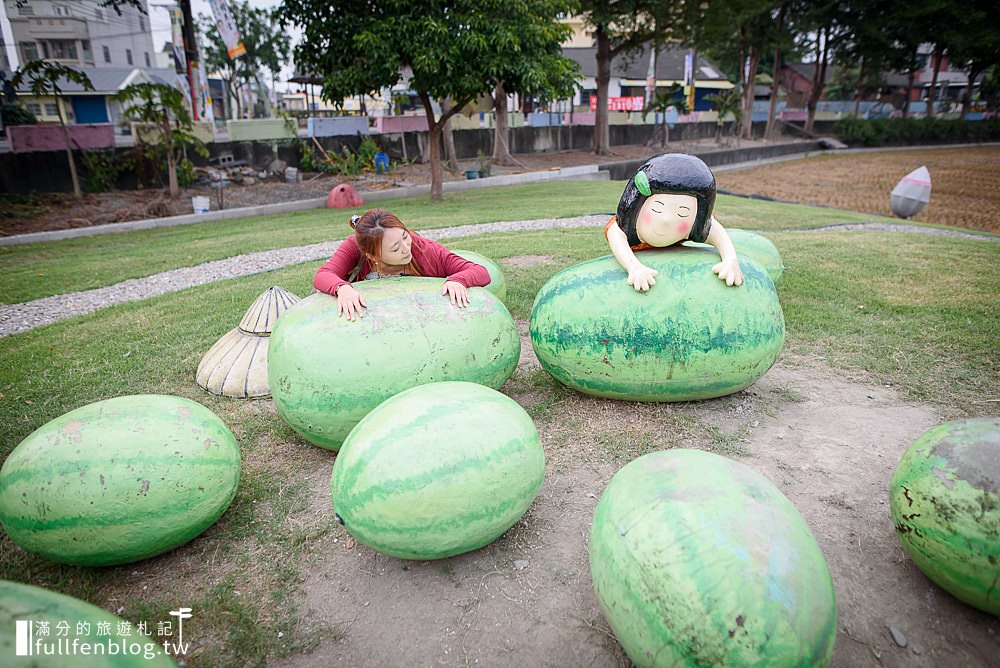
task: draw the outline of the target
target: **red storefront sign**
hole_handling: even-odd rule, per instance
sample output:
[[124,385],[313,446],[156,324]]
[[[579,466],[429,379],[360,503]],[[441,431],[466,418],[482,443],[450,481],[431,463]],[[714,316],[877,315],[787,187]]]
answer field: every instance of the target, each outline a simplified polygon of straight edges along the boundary
[[[608,109],[612,111],[642,111],[644,107],[644,96],[630,96],[628,97],[609,97],[608,102]],[[590,96],[590,107],[591,111],[596,111],[596,94]]]

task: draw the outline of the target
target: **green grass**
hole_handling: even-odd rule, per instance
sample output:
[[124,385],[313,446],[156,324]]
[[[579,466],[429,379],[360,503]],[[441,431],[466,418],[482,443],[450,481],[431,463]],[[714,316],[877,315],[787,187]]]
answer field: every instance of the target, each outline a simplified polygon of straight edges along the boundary
[[[0,301],[8,305],[47,296],[111,285],[121,281],[245,253],[338,240],[347,237],[349,216],[363,210],[320,210],[81,238],[21,246],[0,247],[0,261],[6,269],[0,278]],[[373,204],[394,211],[405,223],[418,230],[498,221],[571,216],[615,211],[623,186],[621,182],[591,181],[570,181],[484,189],[446,195],[441,203],[433,204],[426,198],[397,199]],[[780,204],[720,196],[716,214],[726,226],[753,229],[785,229],[878,219],[850,212]]]
[[[112,308],[0,340],[0,458],[44,422],[89,402],[127,394],[164,393],[193,398],[217,413],[238,436],[245,467],[238,494],[228,512],[200,538],[170,554],[133,565],[97,570],[53,564],[19,550],[6,537],[0,538],[0,577],[45,586],[116,609],[131,621],[152,620],[178,605],[191,605],[200,614],[198,665],[258,665],[283,654],[300,653],[337,634],[338,629],[316,624],[297,607],[301,571],[319,537],[343,534],[330,517],[327,498],[316,499],[302,472],[329,471],[334,455],[307,445],[282,424],[268,402],[243,402],[210,397],[194,385],[196,363],[220,335],[234,326],[256,296],[274,283],[305,296],[318,261],[263,274],[215,283]],[[1000,243],[932,236],[828,231],[810,233],[770,231],[787,267],[779,288],[787,325],[786,352],[823,357],[832,367],[867,374],[876,382],[892,383],[909,399],[931,402],[952,415],[995,415],[1000,383],[1000,316],[995,305],[1000,289]],[[535,295],[544,282],[563,267],[608,252],[599,228],[484,235],[451,243],[500,260],[508,278],[507,304],[517,319],[527,319]],[[532,397],[534,418],[560,420],[566,391],[538,370],[518,376],[509,388],[515,396]],[[821,210],[764,203],[743,212],[789,227],[819,224]],[[609,459],[628,458],[648,451],[656,441],[640,436],[625,445],[604,433],[586,434]],[[741,436],[705,427],[710,447],[735,455],[742,451]],[[512,265],[502,260],[521,255],[548,255],[553,261],[535,266]],[[775,401],[802,400],[792,394],[776,396]],[[124,240],[105,236],[99,241],[119,245]]]

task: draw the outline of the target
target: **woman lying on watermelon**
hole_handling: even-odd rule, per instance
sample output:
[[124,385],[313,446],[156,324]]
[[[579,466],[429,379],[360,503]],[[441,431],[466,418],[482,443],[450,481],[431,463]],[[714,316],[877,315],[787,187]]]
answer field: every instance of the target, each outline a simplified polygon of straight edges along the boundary
[[394,214],[382,209],[371,209],[361,216],[353,216],[350,223],[355,232],[343,241],[334,254],[317,272],[314,279],[314,287],[319,291],[336,296],[338,304],[338,315],[346,315],[349,321],[361,316],[362,308],[367,306],[361,293],[352,285],[351,281],[403,276],[423,276],[445,278],[441,294],[450,297],[452,304],[464,308],[469,304],[468,287],[487,286],[491,280],[487,268],[453,254],[441,244],[413,233]]
[[695,156],[679,153],[655,155],[642,165],[626,186],[618,206],[617,215],[611,218],[605,230],[608,243],[617,261],[628,273],[627,282],[637,291],[648,291],[655,282],[658,271],[648,268],[637,259],[634,251],[666,247],[688,240],[709,243],[719,251],[722,260],[712,268],[714,272],[731,287],[743,284],[743,277],[730,236],[712,215],[716,194],[716,182],[713,174],[704,162]]

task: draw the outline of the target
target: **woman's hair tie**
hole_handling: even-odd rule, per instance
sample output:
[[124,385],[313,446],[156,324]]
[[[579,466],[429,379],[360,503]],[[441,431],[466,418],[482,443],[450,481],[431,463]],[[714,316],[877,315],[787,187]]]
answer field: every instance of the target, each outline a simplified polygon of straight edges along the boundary
[[352,229],[356,228],[356,226],[361,217],[358,215],[352,215],[350,219],[350,225]]

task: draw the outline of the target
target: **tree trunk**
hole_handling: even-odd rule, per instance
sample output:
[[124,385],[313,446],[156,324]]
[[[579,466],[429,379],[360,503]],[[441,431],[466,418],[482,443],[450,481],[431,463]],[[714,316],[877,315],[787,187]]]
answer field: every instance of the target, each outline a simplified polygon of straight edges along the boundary
[[962,105],[960,115],[960,120],[965,120],[967,114],[970,109],[972,100],[972,96],[975,80],[979,75],[982,69],[974,62],[970,67],[968,74],[969,77],[963,97]]
[[817,36],[816,51],[817,56],[812,85],[807,103],[807,117],[804,130],[807,134],[812,134],[814,126],[816,109],[824,91],[829,51],[827,40],[828,36],[827,29],[823,28]]
[[744,84],[740,133],[741,138],[748,140],[752,138],[752,120],[753,112],[754,92],[757,70],[760,61],[761,53],[761,48],[756,47],[752,47],[748,55],[749,65],[747,68],[746,61],[740,65],[746,68],[743,74],[746,80]]
[[168,166],[168,183],[170,196],[173,198],[179,198],[179,188],[177,176],[177,161],[172,140],[172,133],[169,119],[166,109],[163,109],[163,117],[162,134],[164,141]]
[[910,103],[911,99],[916,75],[916,70],[914,66],[917,54],[917,47],[914,47],[911,56],[911,65],[908,71],[908,80],[907,89],[902,112],[902,118],[908,118],[909,116]]
[[[781,46],[776,46],[774,54],[774,61],[772,69],[772,82],[769,100],[768,118],[765,133],[765,138],[770,140],[774,138],[777,133],[776,113],[776,109],[779,86],[779,73],[781,65],[782,51]],[[783,30],[784,19],[787,9],[787,4],[782,4],[779,11],[776,24],[776,28],[779,34]]]
[[934,106],[937,95],[937,87],[943,52],[942,46],[936,43],[932,56],[934,60],[931,86],[928,92],[927,101],[927,110],[926,114],[928,118],[933,118],[935,114]]
[[608,100],[612,56],[609,38],[603,27],[599,26],[594,31],[597,47],[596,57],[597,71],[597,95],[593,143],[593,152],[598,155],[610,155]]
[[447,120],[443,123],[443,133],[445,157],[449,171],[456,174],[458,170],[457,158],[449,113],[452,107],[449,99],[444,98],[439,101],[443,116],[447,116]]
[[864,79],[864,70],[865,66],[864,57],[861,55],[860,60],[858,77],[856,83],[855,94],[854,117],[857,118],[860,116],[860,102],[863,94],[862,90]]
[[502,81],[497,81],[494,91],[494,115],[495,121],[493,150],[491,160],[494,165],[513,165],[513,160],[509,148],[509,142],[507,100],[507,95],[504,89]]
[[446,112],[442,110],[442,117],[435,122],[433,108],[429,94],[425,91],[419,91],[419,96],[424,107],[427,119],[429,133],[428,144],[432,178],[430,196],[430,200],[440,200],[442,195],[443,175],[443,169],[440,149],[442,130],[445,124],[456,112],[470,102],[470,98],[457,101],[453,107]]
[[64,118],[60,96],[56,96],[56,103],[65,144],[67,157],[73,188],[75,198],[82,198],[82,192],[76,168],[71,146],[71,142],[66,124]]

